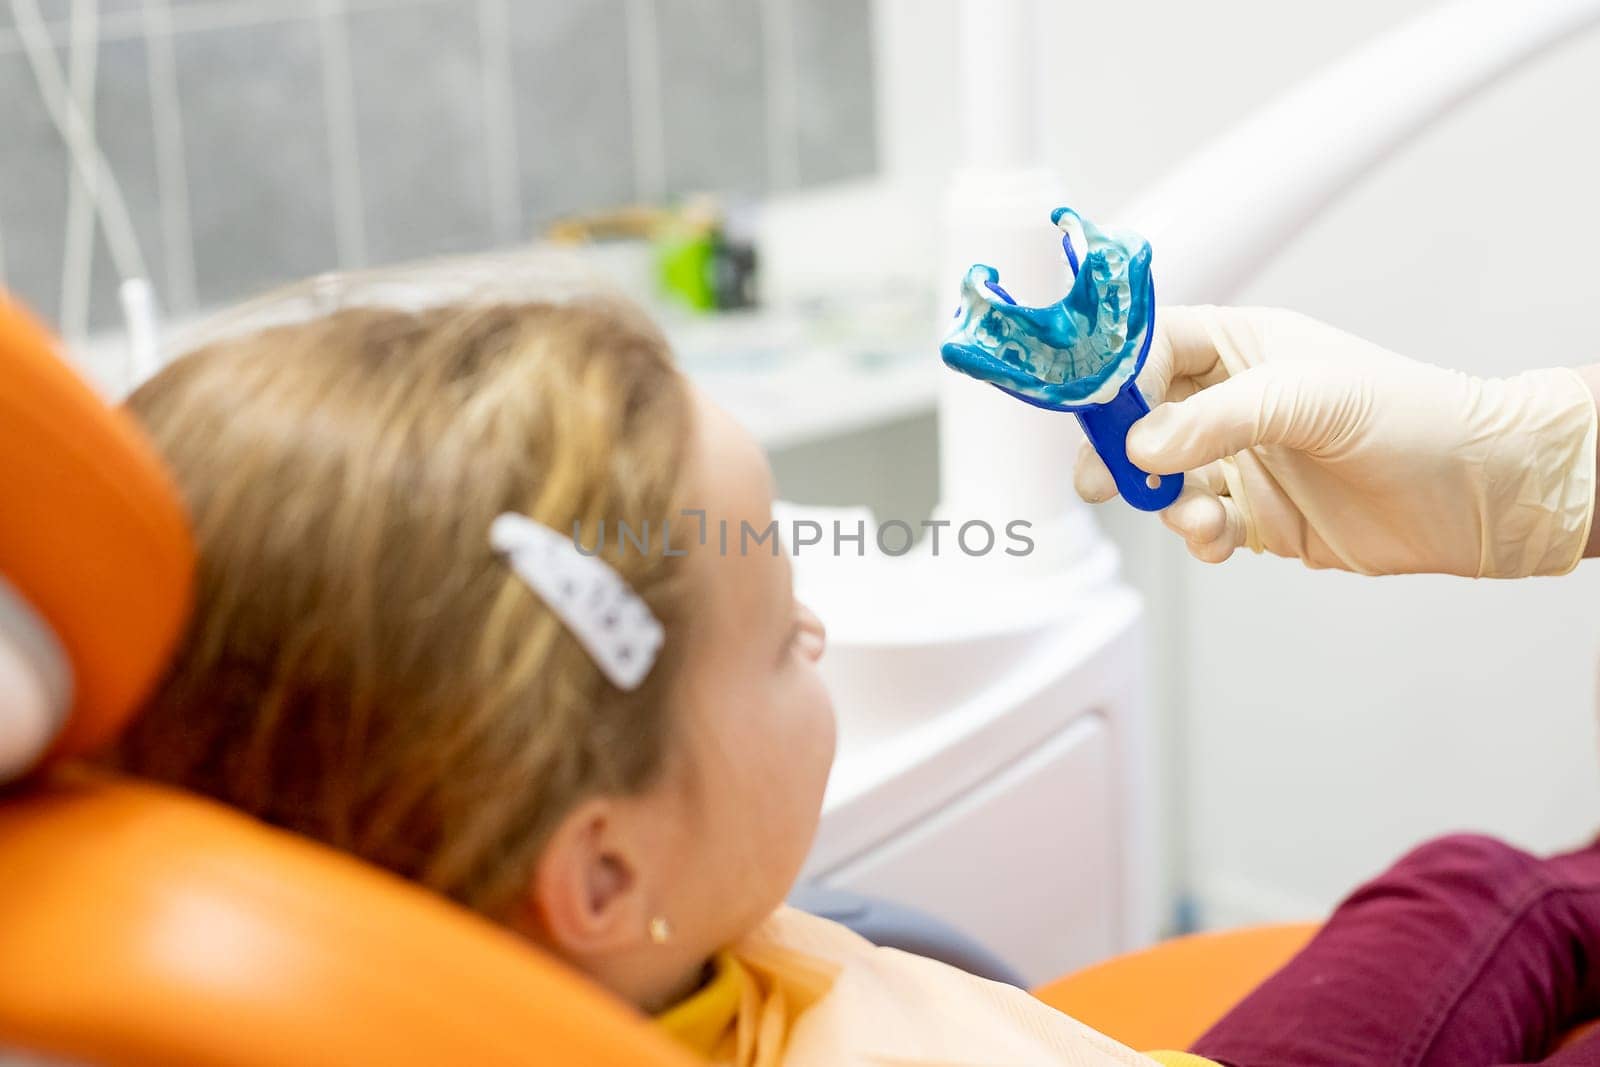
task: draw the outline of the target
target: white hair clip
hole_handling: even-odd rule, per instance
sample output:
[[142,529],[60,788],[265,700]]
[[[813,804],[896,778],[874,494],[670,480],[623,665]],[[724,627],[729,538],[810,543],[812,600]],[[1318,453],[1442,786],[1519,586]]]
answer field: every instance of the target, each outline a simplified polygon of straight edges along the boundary
[[610,681],[624,691],[636,689],[649,672],[664,638],[664,628],[645,604],[610,565],[596,555],[585,555],[573,540],[543,524],[522,515],[510,512],[499,515],[490,526],[489,537],[492,548],[505,556],[515,572],[553,610]]

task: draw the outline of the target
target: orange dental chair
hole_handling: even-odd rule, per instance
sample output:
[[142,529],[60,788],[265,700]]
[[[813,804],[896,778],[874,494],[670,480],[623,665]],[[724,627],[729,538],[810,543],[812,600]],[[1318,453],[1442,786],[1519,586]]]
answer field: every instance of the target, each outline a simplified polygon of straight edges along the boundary
[[[0,791],[0,1049],[58,1062],[107,1065],[468,1064],[686,1065],[694,1062],[637,1012],[510,934],[443,899],[354,859],[194,796],[72,764],[117,731],[156,680],[186,621],[195,560],[178,495],[131,421],[102,403],[59,359],[47,334],[0,291],[0,736],[0,753],[22,751]],[[1038,991],[1045,1000],[1137,1047],[1182,1047],[1309,936],[1307,927],[1181,941],[1073,976]]]
[[[272,828],[196,796],[73,767],[70,760],[111,738],[154,683],[188,613],[194,556],[177,493],[132,422],[109,408],[60,361],[47,334],[0,291],[0,595],[0,647],[57,650],[70,669],[71,696],[29,775],[0,791],[0,1048],[58,1062],[105,1065],[464,1064],[684,1065],[694,1062],[630,1008],[516,938],[454,904],[344,855]],[[37,719],[40,690],[14,684],[0,691],[0,733]]]

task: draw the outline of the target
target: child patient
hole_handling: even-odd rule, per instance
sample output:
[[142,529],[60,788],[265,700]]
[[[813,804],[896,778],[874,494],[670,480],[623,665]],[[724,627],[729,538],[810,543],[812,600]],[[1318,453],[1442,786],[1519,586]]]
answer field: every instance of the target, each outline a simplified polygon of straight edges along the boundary
[[[771,523],[772,475],[756,441],[676,370],[661,334],[633,307],[593,293],[550,302],[461,304],[420,311],[355,308],[215,342],[173,363],[129,399],[183,487],[202,556],[197,611],[173,669],[112,756],[126,770],[189,787],[415,880],[512,929],[645,1011],[707,1061],[735,1064],[959,1063],[1109,1065],[1153,1062],[1015,990],[861,940],[843,928],[782,906],[811,843],[835,743],[832,707],[815,667],[824,647],[823,625],[792,595],[788,555],[752,538]],[[1238,1067],[1325,1061],[1275,1052],[1268,1022],[1331,975],[1320,972],[1272,996],[1215,1055]],[[1381,994],[1382,959],[1362,957],[1354,984]],[[1369,1063],[1332,1035],[1328,1063]],[[1359,1004],[1340,999],[1325,1021],[1362,1020]],[[1391,1062],[1499,1063],[1486,1046],[1482,1058]],[[1404,1044],[1400,1020],[1378,1040]],[[1436,951],[1461,950],[1453,933]],[[1168,1053],[1163,1063],[1206,1062]],[[1408,967],[1427,963],[1415,944]]]

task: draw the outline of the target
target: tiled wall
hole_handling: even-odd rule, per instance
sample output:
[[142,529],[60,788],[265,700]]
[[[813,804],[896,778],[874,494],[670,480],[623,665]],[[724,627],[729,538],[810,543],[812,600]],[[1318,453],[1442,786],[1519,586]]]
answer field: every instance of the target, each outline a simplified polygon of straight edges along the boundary
[[[513,244],[561,213],[710,189],[751,196],[870,172],[875,160],[869,0],[97,0],[100,36],[93,113],[98,139],[124,194],[160,302],[169,313],[214,305],[294,277],[328,269]],[[69,159],[41,101],[8,2],[0,2],[0,274],[14,291],[52,321],[60,314],[69,196]],[[115,273],[103,235],[97,238],[90,325],[116,325]],[[37,0],[65,70],[71,0]]]

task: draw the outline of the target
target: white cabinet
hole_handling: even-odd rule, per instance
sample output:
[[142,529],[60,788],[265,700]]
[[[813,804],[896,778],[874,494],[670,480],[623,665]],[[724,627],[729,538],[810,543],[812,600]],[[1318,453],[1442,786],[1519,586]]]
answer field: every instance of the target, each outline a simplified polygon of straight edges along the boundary
[[[854,681],[837,692],[843,748],[829,785],[822,823],[803,877],[811,882],[893,900],[941,918],[984,944],[1036,983],[1153,940],[1158,914],[1151,801],[1142,694],[1141,603],[1127,588],[1113,584],[1081,594],[1076,615],[1018,637],[1006,658],[996,658],[983,646],[929,649],[945,674],[964,657],[968,683],[944,686],[951,700],[941,709],[915,684],[905,649],[883,657],[873,686]],[[871,676],[865,650],[855,650],[849,678]],[[906,693],[886,709],[885,693]]]
[[1093,715],[1080,718],[1023,758],[869,852],[824,876],[825,885],[911,903],[969,933],[1020,970],[1030,983],[1038,983],[1111,954],[1117,949],[1116,852],[1112,821],[1105,816],[1118,809],[1113,794],[1113,753],[1104,721]]

